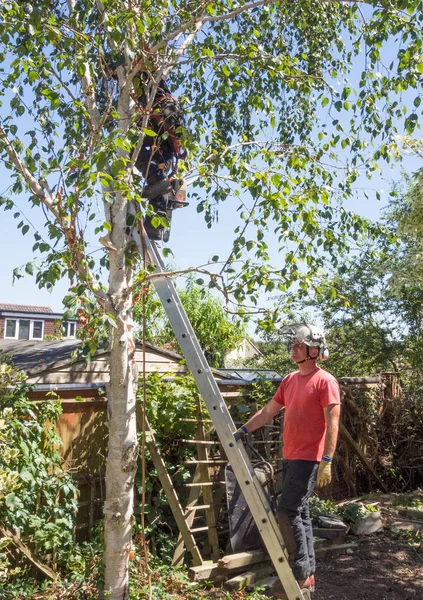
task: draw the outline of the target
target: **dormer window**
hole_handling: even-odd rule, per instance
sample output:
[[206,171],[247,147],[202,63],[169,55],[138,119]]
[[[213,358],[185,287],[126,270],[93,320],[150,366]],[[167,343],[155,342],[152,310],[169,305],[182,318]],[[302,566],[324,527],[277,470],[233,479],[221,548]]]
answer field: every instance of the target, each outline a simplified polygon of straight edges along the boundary
[[62,323],[62,327],[64,331],[64,337],[70,338],[74,338],[75,337],[76,329],[76,322],[70,321],[65,321]]
[[26,340],[35,339],[43,339],[44,322],[40,320],[18,319],[13,319],[7,318],[5,324],[5,339],[12,339]]

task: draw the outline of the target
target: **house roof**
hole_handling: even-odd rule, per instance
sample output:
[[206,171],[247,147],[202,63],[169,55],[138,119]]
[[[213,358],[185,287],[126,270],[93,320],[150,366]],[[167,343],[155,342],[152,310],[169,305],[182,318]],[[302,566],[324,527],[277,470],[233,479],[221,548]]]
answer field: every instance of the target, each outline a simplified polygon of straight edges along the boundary
[[246,338],[246,340],[257,353],[258,355],[263,356],[262,352],[260,350],[257,346],[250,338]]
[[15,304],[8,304],[0,303],[0,311],[6,311],[23,312],[28,313],[26,312],[37,313],[53,313],[53,311],[50,307],[44,306],[38,306]]

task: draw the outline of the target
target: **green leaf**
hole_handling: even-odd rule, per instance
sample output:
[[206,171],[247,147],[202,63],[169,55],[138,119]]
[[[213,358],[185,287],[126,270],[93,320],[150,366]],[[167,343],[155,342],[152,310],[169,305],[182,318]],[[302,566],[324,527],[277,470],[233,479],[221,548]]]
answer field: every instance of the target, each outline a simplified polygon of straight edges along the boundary
[[147,128],[143,128],[143,133],[144,131],[145,135],[153,137],[157,136],[157,133],[153,130]]
[[405,121],[405,128],[408,135],[412,134],[415,129],[418,122],[418,115],[415,113],[413,113],[407,117]]
[[121,138],[116,138],[115,141],[116,146],[117,146],[124,150],[125,151],[130,152],[132,148],[132,146],[130,142]]

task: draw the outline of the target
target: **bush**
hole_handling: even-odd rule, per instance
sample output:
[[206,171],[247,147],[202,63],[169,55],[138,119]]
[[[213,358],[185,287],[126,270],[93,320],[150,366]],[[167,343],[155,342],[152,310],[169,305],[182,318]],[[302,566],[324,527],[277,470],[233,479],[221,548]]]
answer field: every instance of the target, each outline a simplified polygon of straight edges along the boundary
[[[6,363],[0,363],[0,523],[14,534],[19,531],[21,541],[45,561],[51,564],[63,562],[71,552],[73,541],[74,520],[77,506],[76,502],[77,490],[70,475],[66,474],[62,467],[62,458],[59,451],[61,441],[54,430],[62,408],[57,398],[52,397],[40,403],[31,402],[27,397],[28,387],[25,382],[25,375]],[[7,552],[11,551],[11,544],[6,539],[1,541],[0,592],[2,599],[10,585],[9,577],[25,570],[23,566],[12,571],[4,565],[9,565]]]

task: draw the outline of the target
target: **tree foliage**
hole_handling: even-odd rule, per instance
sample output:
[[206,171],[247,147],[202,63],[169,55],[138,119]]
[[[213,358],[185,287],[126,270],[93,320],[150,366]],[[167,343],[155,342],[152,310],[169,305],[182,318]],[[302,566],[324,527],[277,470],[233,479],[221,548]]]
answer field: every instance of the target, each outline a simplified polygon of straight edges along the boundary
[[422,339],[421,318],[423,302],[423,289],[420,274],[421,265],[420,254],[420,227],[417,215],[419,209],[421,172],[393,185],[390,201],[380,221],[386,233],[375,240],[369,240],[350,260],[346,260],[341,271],[334,276],[332,284],[338,291],[338,296],[334,296],[328,288],[311,302],[322,314],[332,352],[328,365],[339,376],[364,376],[383,371],[399,371],[407,385],[416,377],[421,378],[421,365]]
[[[339,252],[368,225],[362,219],[339,208],[337,200],[349,197],[359,173],[372,174],[381,159],[390,160],[392,137],[402,123],[412,133],[418,122],[418,93],[414,113],[409,114],[397,99],[403,91],[418,90],[422,75],[420,2],[278,2],[262,0],[241,6],[227,1],[194,6],[190,1],[155,5],[138,1],[131,9],[118,0],[98,4],[69,1],[70,12],[58,2],[41,2],[32,8],[28,3],[4,2],[1,17],[4,24],[2,138],[3,159],[12,173],[12,186],[4,206],[14,209],[13,196],[29,188],[30,199],[36,206],[48,198],[50,214],[47,231],[37,231],[34,249],[46,256],[45,266],[36,270],[28,263],[26,271],[36,273],[38,285],[52,286],[61,276],[80,274],[80,280],[66,301],[70,304],[90,289],[98,292],[97,269],[107,265],[107,254],[97,264],[89,250],[90,235],[105,235],[113,224],[106,209],[105,219],[97,213],[97,199],[101,190],[108,207],[113,200],[112,188],[121,191],[128,200],[139,200],[140,180],[131,173],[130,149],[141,142],[135,107],[128,101],[129,118],[124,123],[121,112],[135,73],[141,67],[154,75],[169,73],[171,83],[178,91],[188,116],[188,159],[182,167],[187,175],[197,175],[194,196],[210,225],[217,216],[218,204],[230,197],[238,201],[241,223],[236,229],[233,250],[223,268],[230,281],[229,288],[239,300],[257,301],[259,288],[284,290],[296,281],[304,291],[327,258],[337,264]],[[276,234],[285,264],[269,266],[269,232]],[[389,66],[379,73],[388,46],[395,48]],[[30,226],[18,210],[18,226],[25,235]],[[349,71],[363,69],[356,82],[348,82]],[[360,65],[359,52],[365,53],[366,61]]]
[[[55,432],[56,423],[61,411],[60,404],[56,398],[51,398],[40,404],[36,404],[28,400],[26,378],[23,372],[18,371],[3,361],[0,366],[0,520],[3,526],[15,533],[18,529],[22,540],[25,544],[36,545],[37,553],[48,562],[65,560],[71,551],[75,522],[77,489],[70,475],[65,473],[62,466],[63,461],[59,449],[62,442]],[[11,585],[9,569],[5,569],[0,580],[0,592],[5,595]],[[3,554],[8,545],[5,538],[2,545],[2,559],[6,560],[8,554]],[[11,569],[12,574],[25,571],[24,562],[19,570]],[[53,551],[57,553],[54,558]]]
[[[184,288],[178,289],[179,296],[203,351],[210,366],[218,368],[224,366],[224,358],[227,353],[237,347],[246,335],[245,326],[240,319],[236,319],[227,313],[219,297],[209,291],[204,285],[203,280],[189,277]],[[170,344],[173,350],[180,352],[179,346],[165,312],[156,294],[151,294],[146,301],[146,339],[153,344],[160,346]],[[142,299],[134,308],[134,319],[142,327]]]

